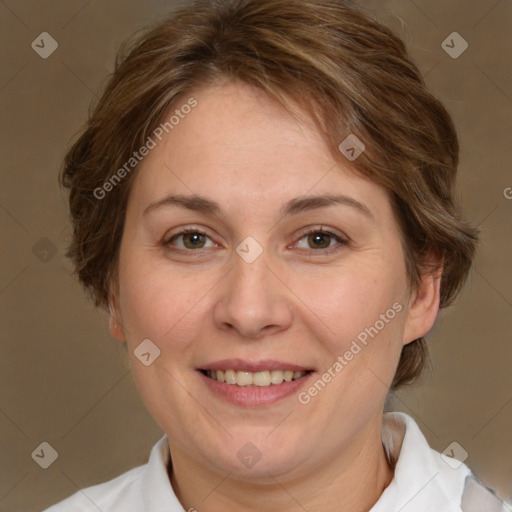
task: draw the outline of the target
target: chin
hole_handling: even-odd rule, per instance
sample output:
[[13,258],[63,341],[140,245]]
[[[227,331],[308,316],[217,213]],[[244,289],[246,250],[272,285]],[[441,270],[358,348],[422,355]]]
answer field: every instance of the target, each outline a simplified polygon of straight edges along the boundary
[[[244,440],[238,442],[234,440],[230,445],[221,452],[206,452],[208,461],[219,470],[231,473],[231,478],[242,480],[269,482],[269,478],[275,482],[269,475],[276,477],[297,472],[306,457],[303,448],[300,443],[283,446],[282,443],[265,441],[264,437],[269,434],[265,433],[265,436],[260,436],[260,441],[251,442],[246,440],[251,438],[244,434]],[[297,450],[299,445],[301,449]]]

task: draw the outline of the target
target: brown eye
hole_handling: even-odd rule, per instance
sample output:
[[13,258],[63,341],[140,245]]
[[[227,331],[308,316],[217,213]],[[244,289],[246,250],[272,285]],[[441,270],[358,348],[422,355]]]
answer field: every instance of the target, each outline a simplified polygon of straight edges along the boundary
[[187,233],[183,235],[183,237],[184,245],[188,248],[195,248],[200,247],[201,249],[203,244],[204,246],[204,235],[203,235],[199,233]]
[[316,233],[308,235],[308,243],[311,243],[314,247],[315,248],[325,248],[329,247],[331,239],[331,236],[325,233]]
[[340,248],[330,244],[337,241],[339,245],[345,246],[349,241],[331,232],[316,228],[305,233],[303,235],[300,240],[307,239],[308,246],[303,249],[312,249],[312,252],[329,253]]
[[206,240],[209,238],[206,233],[198,229],[189,228],[178,233],[174,235],[168,240],[163,244],[167,246],[172,246],[174,241],[182,238],[182,242],[183,246],[181,247],[178,246],[178,250],[199,249],[204,249]]

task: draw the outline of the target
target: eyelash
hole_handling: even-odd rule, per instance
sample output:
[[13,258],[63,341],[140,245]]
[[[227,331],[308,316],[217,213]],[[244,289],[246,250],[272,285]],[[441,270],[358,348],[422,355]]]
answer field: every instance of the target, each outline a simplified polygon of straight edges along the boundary
[[[187,228],[177,233],[172,235],[168,240],[163,242],[163,245],[167,247],[169,250],[177,252],[200,252],[208,248],[190,249],[172,248],[170,244],[175,239],[187,234],[198,234],[210,238],[206,232],[197,228]],[[318,228],[315,228],[308,230],[301,234],[299,241],[308,236],[317,234],[326,235],[337,241],[341,246],[345,246],[350,242],[346,239],[341,237],[330,231],[326,231],[322,227]],[[323,255],[338,251],[342,247],[327,247],[329,248],[309,249],[309,254],[320,253]],[[304,249],[302,250],[307,251],[308,249]]]

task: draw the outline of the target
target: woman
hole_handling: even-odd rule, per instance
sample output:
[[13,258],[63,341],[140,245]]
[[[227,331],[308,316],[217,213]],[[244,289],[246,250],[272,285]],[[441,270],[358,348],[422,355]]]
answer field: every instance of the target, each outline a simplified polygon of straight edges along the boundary
[[477,230],[462,220],[453,196],[459,145],[450,115],[429,92],[400,39],[360,10],[339,0],[220,0],[191,4],[143,35],[117,67],[83,134],[67,154],[62,182],[69,190],[74,233],[69,252],[81,282],[98,306],[109,307],[111,335],[126,343],[137,386],[147,408],[166,435],[153,447],[149,462],[110,481],[78,492],[47,511],[326,510],[350,512],[505,510],[505,505],[473,475],[470,469],[431,450],[414,420],[404,413],[383,413],[387,394],[418,377],[428,356],[424,336],[434,324],[438,310],[452,303],[468,275],[477,242]]

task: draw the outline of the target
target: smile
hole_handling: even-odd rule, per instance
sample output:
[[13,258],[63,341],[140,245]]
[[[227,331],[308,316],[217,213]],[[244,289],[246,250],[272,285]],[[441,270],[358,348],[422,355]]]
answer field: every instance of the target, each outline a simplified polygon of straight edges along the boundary
[[275,370],[271,370],[255,372],[228,369],[226,370],[201,370],[202,373],[208,377],[219,382],[244,387],[254,386],[261,387],[268,387],[274,385],[278,385],[284,382],[289,382],[297,380],[305,376],[310,371]]

